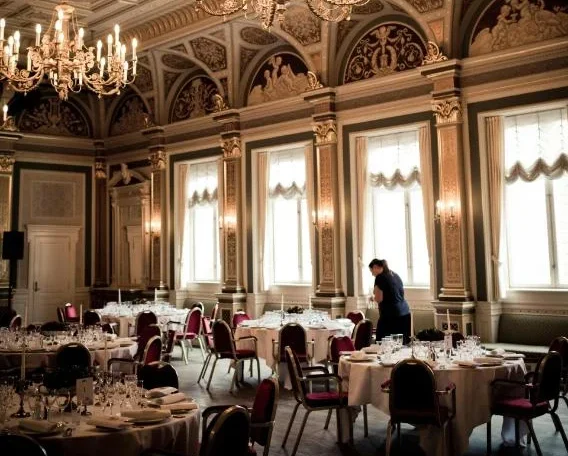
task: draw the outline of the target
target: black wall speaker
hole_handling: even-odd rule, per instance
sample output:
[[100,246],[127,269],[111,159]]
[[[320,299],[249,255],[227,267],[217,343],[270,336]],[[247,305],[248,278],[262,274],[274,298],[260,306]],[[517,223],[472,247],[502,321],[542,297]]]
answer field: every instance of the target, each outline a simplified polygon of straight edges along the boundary
[[19,260],[23,259],[24,249],[24,232],[18,231],[6,231],[3,233],[2,254],[2,259],[9,260]]

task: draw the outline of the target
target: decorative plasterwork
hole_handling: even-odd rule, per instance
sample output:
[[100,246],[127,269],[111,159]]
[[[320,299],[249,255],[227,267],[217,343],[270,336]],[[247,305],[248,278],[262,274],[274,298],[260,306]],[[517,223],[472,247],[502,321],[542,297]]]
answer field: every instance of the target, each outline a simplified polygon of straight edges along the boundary
[[240,32],[241,38],[247,43],[255,45],[264,46],[276,43],[279,40],[275,36],[261,29],[254,27],[244,27]]
[[287,9],[283,22],[279,25],[281,29],[296,39],[301,45],[306,46],[321,42],[321,22],[308,10],[301,7],[291,7]]
[[426,65],[436,63],[443,62],[449,59],[444,55],[442,53],[436,43],[429,41],[427,44],[427,53],[424,57],[424,60],[422,61],[422,65]]
[[227,110],[229,109],[229,107],[225,102],[223,96],[218,93],[217,93],[212,96],[212,100],[214,105],[214,111],[215,113]]
[[421,13],[425,13],[436,10],[442,8],[444,4],[443,0],[407,0],[407,2],[413,6],[417,11]]
[[242,155],[240,138],[236,136],[232,137],[223,139],[221,141],[221,146],[223,153],[223,158],[240,158]]
[[215,111],[216,105],[212,96],[218,93],[218,89],[216,85],[210,78],[203,76],[193,78],[186,82],[178,94],[173,104],[173,108],[170,117],[170,122],[175,122],[191,118],[202,117]]
[[105,179],[107,178],[106,167],[106,161],[105,157],[96,157],[95,160],[95,179]]
[[336,49],[339,49],[347,36],[359,22],[355,20],[351,20],[349,21],[343,21],[337,24],[336,47]]
[[432,102],[432,109],[436,117],[437,124],[448,124],[462,122],[462,109],[461,102],[457,99],[451,99],[449,100],[436,100]]
[[216,42],[203,37],[199,37],[190,41],[195,57],[204,63],[213,71],[220,71],[226,69],[227,65],[226,56],[226,51],[224,46]]
[[21,131],[26,131],[51,135],[62,136],[76,136],[89,137],[91,133],[86,119],[74,105],[66,101],[61,100],[56,96],[49,96],[41,99],[32,109],[24,111],[19,121],[18,126]]
[[323,87],[324,87],[319,80],[317,76],[314,72],[310,71],[307,72],[308,83],[308,87],[305,91],[310,91],[319,89]]
[[318,146],[337,143],[337,125],[335,120],[331,119],[326,121],[316,123],[313,125],[313,129],[315,138],[315,144]]
[[141,65],[138,66],[136,81],[134,83],[141,93],[149,92],[149,91],[153,90],[153,80],[151,71],[145,67]]
[[183,53],[187,53],[187,51],[186,47],[183,43],[174,46],[170,48],[171,50]]
[[225,41],[226,39],[225,35],[225,31],[224,29],[220,29],[209,34],[209,35],[218,39],[222,41]]
[[379,12],[383,10],[384,6],[379,0],[372,0],[362,5],[353,7],[353,14],[365,15],[374,14]]
[[166,71],[164,69],[163,74],[164,88],[164,92],[166,96],[169,94],[171,88],[175,82],[181,75],[183,73],[178,73]]
[[248,65],[253,59],[257,54],[260,51],[256,50],[250,49],[244,47],[240,47],[240,74],[241,78],[242,76],[246,70]]
[[140,130],[146,128],[147,126],[149,115],[142,99],[137,95],[132,95],[124,98],[117,108],[112,118],[110,129],[110,136],[120,135]]
[[13,166],[15,163],[14,154],[12,153],[0,153],[0,172],[5,173],[9,173],[10,175],[13,171]]
[[171,68],[179,70],[186,70],[194,67],[196,65],[192,61],[187,58],[174,54],[164,54],[161,59],[163,64]]
[[166,169],[167,161],[167,156],[164,150],[159,149],[150,153],[149,158],[150,163],[152,172],[156,171],[160,171]]

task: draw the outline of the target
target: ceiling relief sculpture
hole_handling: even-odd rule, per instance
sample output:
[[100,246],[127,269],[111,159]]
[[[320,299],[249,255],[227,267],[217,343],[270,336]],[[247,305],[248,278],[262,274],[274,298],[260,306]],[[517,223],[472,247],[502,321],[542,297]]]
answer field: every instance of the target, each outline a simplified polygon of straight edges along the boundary
[[475,26],[469,50],[469,56],[481,55],[496,51],[568,35],[568,6],[565,0],[496,0],[482,15]]
[[204,63],[213,71],[220,71],[226,69],[227,65],[225,47],[216,42],[203,37],[198,37],[190,41],[195,57]]
[[400,23],[384,23],[375,27],[364,35],[355,46],[348,59],[343,78],[343,83],[347,83],[391,74],[420,66],[426,53],[426,46],[418,34],[408,26]]
[[163,64],[173,69],[182,70],[186,70],[194,67],[196,65],[192,61],[187,58],[178,55],[172,54],[164,54],[161,59]]
[[246,42],[250,44],[262,46],[273,44],[277,42],[278,38],[271,34],[261,29],[254,27],[244,27],[240,33],[242,39]]
[[126,95],[117,107],[113,115],[109,132],[110,136],[114,136],[133,132],[141,130],[145,128],[149,125],[150,116],[144,103],[140,97],[137,94],[133,93],[132,94]]
[[240,76],[242,77],[248,65],[258,53],[260,51],[256,50],[250,49],[244,47],[240,47]]
[[61,100],[56,96],[49,96],[41,99],[30,109],[25,109],[22,114],[19,121],[18,126],[21,131],[26,131],[41,134],[60,136],[73,136],[90,137],[91,135],[89,124],[79,109],[69,102]]
[[321,42],[321,27],[320,22],[309,10],[299,7],[288,7],[284,20],[280,25],[281,29],[296,39],[301,45],[306,46]]
[[153,90],[153,79],[151,71],[145,67],[140,64],[137,69],[137,75],[134,84],[142,93],[147,92]]
[[300,58],[293,54],[289,53],[281,53],[271,57],[261,66],[253,80],[248,97],[248,105],[253,105],[285,98],[297,95],[306,91],[309,87],[309,83],[307,75],[308,69],[306,65]]
[[213,96],[219,93],[217,86],[210,78],[203,76],[198,76],[192,78],[185,83],[179,92],[174,102],[170,116],[170,122],[176,122],[187,119],[201,117],[214,112],[215,108],[215,102]]
[[417,11],[421,13],[425,13],[442,8],[444,4],[443,0],[407,0],[407,2],[411,4]]

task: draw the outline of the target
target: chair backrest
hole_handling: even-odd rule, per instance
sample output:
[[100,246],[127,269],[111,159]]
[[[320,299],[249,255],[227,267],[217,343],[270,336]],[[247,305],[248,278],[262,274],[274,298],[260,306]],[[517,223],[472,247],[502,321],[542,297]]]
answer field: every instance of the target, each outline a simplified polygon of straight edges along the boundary
[[45,450],[36,440],[28,436],[20,434],[0,433],[0,448],[2,448],[2,453],[6,455],[44,456],[48,456]]
[[92,326],[100,324],[102,320],[99,314],[99,313],[94,310],[89,309],[84,312],[83,317],[83,324],[86,326]]
[[549,351],[554,351],[560,354],[562,361],[562,367],[564,372],[568,372],[568,337],[561,336],[556,338],[552,341],[550,346]]
[[152,324],[157,324],[158,322],[157,316],[151,311],[147,310],[141,312],[137,314],[136,318],[135,327],[135,333],[138,337],[146,327]]
[[201,311],[203,315],[204,311],[204,306],[202,302],[197,302],[193,304],[192,304],[190,309],[192,309],[199,308]]
[[241,322],[245,321],[250,320],[250,317],[244,312],[235,312],[232,319],[232,324],[233,328],[237,328]]
[[305,329],[299,323],[288,323],[282,327],[279,333],[279,350],[280,356],[279,361],[282,362],[285,360],[285,349],[288,345],[292,349],[296,356],[300,355],[305,357],[307,354],[307,337]]
[[51,332],[64,331],[66,330],[66,326],[64,323],[55,321],[48,321],[50,322],[43,323],[40,328],[41,333],[42,332]]
[[141,360],[142,364],[148,364],[152,362],[159,361],[161,360],[162,348],[162,340],[160,336],[152,336],[148,341],[145,347],[142,359]]
[[354,351],[355,347],[352,339],[348,336],[331,336],[329,339],[329,360],[333,363],[339,363],[340,353],[343,352],[350,351]]
[[452,337],[452,342],[453,348],[457,348],[457,343],[460,341],[466,340],[462,333],[456,331],[451,333]]
[[356,324],[353,333],[353,340],[354,346],[356,350],[360,350],[371,345],[373,329],[372,321],[368,320],[363,320]]
[[154,337],[157,336],[161,338],[162,334],[161,333],[161,328],[156,324],[151,324],[144,328],[138,338],[138,347],[136,355],[134,357],[135,359],[140,360],[142,359],[146,346],[149,340]]
[[79,320],[79,316],[77,311],[74,305],[70,303],[66,303],[64,307],[64,311],[65,321],[72,322],[80,321]]
[[278,379],[271,377],[261,381],[257,389],[250,417],[252,427],[251,428],[250,436],[252,441],[264,446],[267,444],[270,438],[271,428],[266,426],[260,427],[254,427],[255,424],[265,424],[274,422],[279,396],[279,390]]
[[202,436],[202,444],[200,450],[200,456],[244,456],[248,455],[250,422],[249,415],[246,409],[240,406],[232,406],[216,416],[211,421],[206,431],[206,435]]
[[212,330],[211,325],[214,320],[210,320],[210,319],[206,317],[202,317],[203,332],[205,341],[207,347],[211,349],[214,346],[213,341]]
[[192,334],[200,335],[201,331],[201,324],[203,312],[200,307],[193,307],[188,313],[186,318],[185,329],[185,334],[194,333]]
[[[166,342],[164,349],[164,354],[168,356],[171,356],[174,347],[176,335],[176,331],[172,329],[171,329],[167,331]],[[169,360],[169,358],[167,359],[163,358],[166,360]]]
[[214,351],[218,353],[231,354],[235,357],[235,345],[233,335],[231,330],[229,326],[225,321],[221,320],[215,320],[212,327],[213,345]]
[[15,330],[19,329],[22,325],[22,317],[19,315],[15,315],[11,320],[9,325],[9,329],[14,330]]
[[347,314],[347,318],[351,320],[354,325],[356,325],[361,321],[365,319],[365,316],[362,311],[358,310],[359,311],[354,311],[350,312]]
[[405,359],[396,364],[391,373],[389,404],[389,412],[393,421],[414,424],[442,424],[442,418],[440,412],[439,398],[436,392],[436,383],[433,371],[427,364],[422,361],[413,359]]
[[170,364],[165,362],[158,361],[156,362],[151,362],[142,366],[138,370],[138,378],[143,381],[144,388],[148,390],[154,388],[171,386],[170,387],[179,388],[179,382],[177,373],[174,367]]
[[217,302],[213,307],[210,318],[212,320],[210,321],[215,321],[217,318],[219,308],[219,304]]
[[300,363],[296,354],[290,346],[285,346],[285,357],[290,377],[293,392],[296,400],[300,402],[304,402],[305,400],[306,389],[304,383],[299,380],[303,377],[303,372]]
[[562,363],[562,359],[559,352],[551,351],[541,358],[537,364],[535,371],[535,376],[533,380],[533,387],[530,398],[532,403],[535,404],[546,401],[554,401],[554,408],[557,407],[561,385]]
[[55,364],[57,368],[64,369],[69,369],[74,367],[89,368],[91,365],[91,354],[85,345],[78,343],[68,343],[58,348],[55,357]]
[[65,323],[65,314],[63,308],[59,307],[57,307],[57,317],[59,322],[61,323]]
[[113,327],[110,323],[103,323],[101,327],[103,331],[104,332],[110,334],[114,334],[116,333]]

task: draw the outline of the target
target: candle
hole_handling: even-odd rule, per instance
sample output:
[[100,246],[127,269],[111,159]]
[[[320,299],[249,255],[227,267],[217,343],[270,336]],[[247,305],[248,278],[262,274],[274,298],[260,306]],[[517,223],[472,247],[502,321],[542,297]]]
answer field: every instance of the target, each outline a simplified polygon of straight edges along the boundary
[[312,308],[312,300],[311,295],[308,295],[308,299],[309,307],[310,311]]
[[284,302],[283,293],[281,296],[281,312],[285,311],[284,310]]
[[84,29],[82,28],[80,28],[78,34],[78,46],[79,48],[83,47]]
[[157,292],[157,288],[155,288],[154,293],[154,302],[157,302],[158,301]]
[[79,322],[81,326],[83,323],[83,305],[81,302],[80,307],[80,314],[79,316],[80,320]]
[[137,47],[137,40],[138,39],[134,38],[132,40],[132,59],[135,60],[137,59],[136,49]]
[[0,18],[0,40],[4,40],[5,21],[5,20],[3,17],[1,20]]
[[121,304],[121,291],[119,287],[118,292],[118,303]]
[[450,313],[448,308],[447,311],[447,330],[449,331],[451,330],[450,321]]
[[100,62],[101,58],[102,45],[102,41],[98,39],[96,47],[97,49],[96,54],[96,58],[97,62]]
[[3,120],[5,123],[7,119],[8,107],[6,104],[3,107]]
[[109,34],[107,37],[107,56],[109,57],[109,61],[112,54],[112,48],[113,40],[112,35]]
[[26,301],[24,312],[24,328],[27,328],[28,324],[28,304]]
[[40,46],[41,38],[41,32],[42,28],[40,24],[36,24],[36,38],[35,40],[36,46]]
[[411,312],[410,315],[410,337],[413,338],[414,336],[414,325],[413,316],[413,312]]
[[22,348],[21,367],[21,379],[23,380],[25,379],[26,363],[26,351],[25,338],[24,341]]
[[108,356],[107,338],[107,334],[105,332],[104,337],[104,364],[103,368],[104,372],[107,372]]

